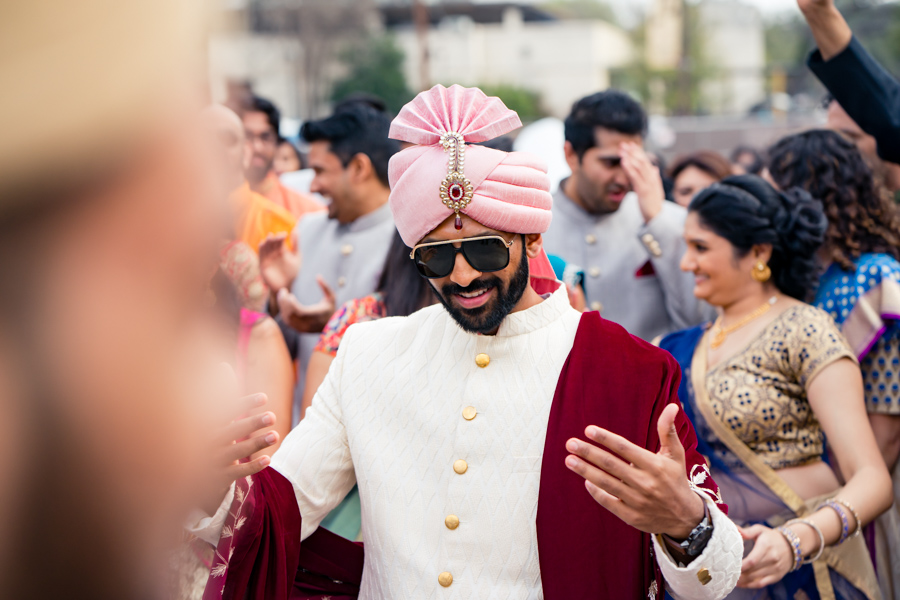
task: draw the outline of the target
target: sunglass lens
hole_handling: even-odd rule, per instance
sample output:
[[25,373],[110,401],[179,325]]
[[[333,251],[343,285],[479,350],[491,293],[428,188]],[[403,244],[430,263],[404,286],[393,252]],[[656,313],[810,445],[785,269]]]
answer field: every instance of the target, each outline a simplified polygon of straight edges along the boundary
[[501,270],[507,267],[509,263],[509,249],[504,242],[496,238],[490,238],[490,239],[467,241],[463,243],[463,252],[470,265],[475,269],[482,272],[492,272]]
[[438,246],[429,246],[417,249],[414,255],[415,259],[415,263],[421,275],[427,278],[441,278],[449,275],[452,271],[455,257],[455,253],[451,245],[440,245]]

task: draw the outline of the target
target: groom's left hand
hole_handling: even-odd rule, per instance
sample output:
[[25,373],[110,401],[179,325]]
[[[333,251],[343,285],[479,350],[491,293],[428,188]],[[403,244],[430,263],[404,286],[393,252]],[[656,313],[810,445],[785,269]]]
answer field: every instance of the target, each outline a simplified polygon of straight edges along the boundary
[[605,448],[574,438],[567,441],[566,448],[571,454],[566,459],[566,466],[584,478],[587,490],[599,504],[633,527],[648,533],[662,533],[676,539],[685,539],[704,517],[704,501],[690,488],[685,469],[685,453],[675,428],[675,420],[679,409],[677,405],[669,405],[664,409],[657,424],[661,445],[659,453],[653,453],[609,431],[592,425],[585,429],[586,437]]

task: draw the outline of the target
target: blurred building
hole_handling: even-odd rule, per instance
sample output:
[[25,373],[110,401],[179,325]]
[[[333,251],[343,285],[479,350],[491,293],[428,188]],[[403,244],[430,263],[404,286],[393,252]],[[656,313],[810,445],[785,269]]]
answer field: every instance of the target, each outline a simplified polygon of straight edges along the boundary
[[209,39],[209,77],[214,99],[221,102],[228,101],[230,91],[241,88],[237,82],[274,101],[286,116],[308,118],[326,115],[330,108],[328,100],[333,82],[344,72],[338,55],[351,41],[382,30],[374,0],[304,0],[300,2],[286,2],[282,0],[220,0],[220,25]]
[[706,0],[698,6],[698,22],[693,35],[702,35],[701,50],[709,72],[699,83],[704,105],[712,114],[743,114],[766,99],[765,74],[766,62],[764,24],[759,9],[738,0]]
[[234,89],[238,83],[243,83],[252,88],[254,93],[273,100],[285,115],[301,115],[302,79],[297,77],[296,65],[303,51],[297,37],[281,36],[265,36],[244,31],[237,31],[212,35],[209,42],[209,70],[213,96],[216,101],[227,102],[234,99]]
[[674,70],[678,68],[682,59],[684,31],[684,0],[654,0],[647,14],[645,42],[645,60],[647,68],[655,71]]
[[[420,90],[436,83],[470,85],[510,85],[538,92],[545,110],[561,118],[568,113],[573,102],[583,96],[608,87],[610,83],[610,70],[627,64],[635,57],[628,32],[602,20],[561,20],[535,6],[525,3],[490,3],[444,2],[421,5],[417,16],[415,6],[407,2],[402,4],[381,4],[379,9],[384,27],[394,35],[406,55],[405,74],[411,89]],[[427,66],[423,69],[422,60],[427,54]]]
[[[766,59],[765,52],[765,31],[761,13],[757,8],[738,0],[704,0],[698,4],[690,5],[684,0],[653,0],[647,16],[644,55],[646,66],[650,72],[672,72],[687,68],[691,84],[697,87],[703,112],[716,115],[742,115],[766,99],[765,78]],[[661,99],[665,92],[658,87],[663,82],[657,79],[655,88],[651,87],[651,111],[664,112]]]

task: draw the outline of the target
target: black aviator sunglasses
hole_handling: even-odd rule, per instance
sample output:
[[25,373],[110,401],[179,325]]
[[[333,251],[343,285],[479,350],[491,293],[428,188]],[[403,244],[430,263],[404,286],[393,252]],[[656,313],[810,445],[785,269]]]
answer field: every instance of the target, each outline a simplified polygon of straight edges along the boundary
[[[480,272],[493,272],[502,270],[508,266],[510,257],[509,250],[513,243],[498,235],[489,235],[456,240],[451,240],[419,244],[412,248],[410,255],[421,275],[426,278],[442,278],[451,274],[454,267],[457,253],[461,253],[472,268]],[[454,247],[458,243],[460,247]]]

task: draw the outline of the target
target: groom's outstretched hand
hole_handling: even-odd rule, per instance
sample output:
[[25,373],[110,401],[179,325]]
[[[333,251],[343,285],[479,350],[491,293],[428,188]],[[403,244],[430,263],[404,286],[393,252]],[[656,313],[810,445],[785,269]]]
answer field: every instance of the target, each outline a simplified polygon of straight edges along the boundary
[[566,458],[566,466],[584,478],[586,489],[599,504],[636,529],[649,533],[662,533],[676,539],[685,539],[704,517],[704,501],[690,488],[685,469],[685,453],[674,425],[679,407],[673,404],[664,409],[657,424],[661,445],[659,452],[653,453],[609,431],[592,425],[586,428],[585,435],[597,445],[572,437],[565,446],[571,454]]

